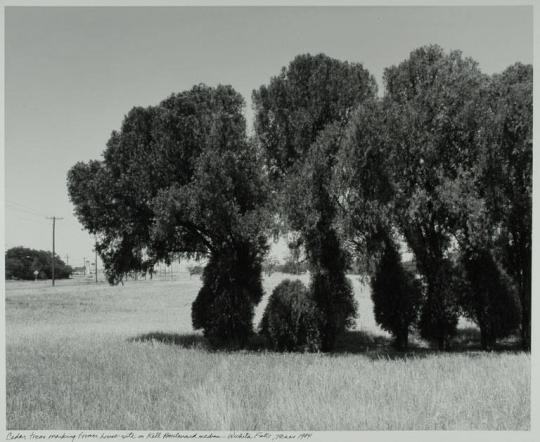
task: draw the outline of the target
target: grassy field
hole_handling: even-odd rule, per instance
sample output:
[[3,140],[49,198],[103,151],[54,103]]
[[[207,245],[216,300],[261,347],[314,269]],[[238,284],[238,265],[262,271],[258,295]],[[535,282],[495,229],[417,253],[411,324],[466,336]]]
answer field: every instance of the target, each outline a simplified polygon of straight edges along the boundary
[[[388,336],[374,324],[369,291],[352,277],[360,313],[356,329],[344,336],[334,354],[284,354],[255,350],[229,353],[209,351],[202,337],[191,329],[191,304],[201,284],[198,276],[177,275],[177,281],[133,281],[117,287],[100,284],[77,285],[70,281],[60,282],[54,289],[43,283],[6,283],[7,428],[17,429],[316,430],[437,430],[442,429],[523,430],[530,429],[530,355],[503,348],[490,354],[477,351],[477,332],[464,322],[455,351],[445,354],[430,351],[418,340],[414,352],[404,356],[394,354],[388,347]],[[275,274],[265,279],[265,289],[268,294],[284,275]],[[257,324],[267,300],[257,308]]]

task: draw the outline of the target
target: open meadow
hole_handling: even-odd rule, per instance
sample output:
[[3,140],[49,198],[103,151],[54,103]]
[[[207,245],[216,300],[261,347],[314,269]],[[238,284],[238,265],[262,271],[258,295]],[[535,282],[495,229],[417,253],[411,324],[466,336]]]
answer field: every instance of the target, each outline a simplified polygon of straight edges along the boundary
[[[199,333],[193,332],[191,325],[191,305],[201,285],[200,277],[179,273],[174,281],[129,281],[123,286],[112,287],[105,284],[77,284],[73,281],[60,281],[54,289],[43,282],[6,282],[7,429],[11,429],[286,430],[526,430],[530,428],[530,354],[513,351],[510,343],[491,353],[479,352],[476,330],[464,322],[453,351],[446,353],[433,352],[420,342],[413,339],[414,349],[408,355],[397,355],[389,348],[388,337],[374,322],[369,291],[355,276],[351,277],[359,307],[357,327],[340,340],[337,351],[331,354],[298,354],[268,352],[255,339],[251,350],[232,352],[210,351]],[[266,296],[257,309],[256,325],[260,319],[268,294],[286,276],[274,274],[264,280]],[[299,277],[307,283],[307,274]]]

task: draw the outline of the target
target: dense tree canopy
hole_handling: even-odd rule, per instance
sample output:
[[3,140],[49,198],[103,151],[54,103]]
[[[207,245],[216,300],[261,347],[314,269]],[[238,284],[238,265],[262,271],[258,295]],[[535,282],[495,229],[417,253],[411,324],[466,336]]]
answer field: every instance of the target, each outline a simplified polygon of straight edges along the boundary
[[[156,106],[133,108],[125,118],[120,131],[112,133],[102,160],[76,164],[68,173],[68,188],[77,215],[84,226],[97,237],[97,248],[103,260],[107,277],[111,283],[117,283],[131,270],[147,271],[158,261],[169,262],[175,256],[210,256],[208,268],[204,275],[204,286],[194,307],[194,325],[213,336],[220,335],[230,342],[240,343],[251,330],[252,305],[261,299],[260,265],[267,248],[265,230],[269,218],[265,206],[269,194],[259,158],[253,144],[246,137],[245,119],[242,114],[243,98],[229,86],[208,87],[200,84],[187,91],[172,95]],[[211,318],[202,318],[197,314],[200,301],[216,314]],[[236,308],[243,311],[241,327],[226,311]],[[212,323],[219,315],[221,324]]]
[[322,350],[331,350],[336,338],[347,326],[352,325],[356,314],[356,306],[351,286],[345,275],[350,261],[334,223],[337,221],[337,206],[331,188],[335,159],[342,135],[342,131],[338,124],[328,126],[322,131],[310,150],[305,156],[304,163],[296,175],[291,176],[285,187],[286,210],[290,226],[301,232],[311,272],[310,294],[322,313],[321,322]]
[[375,96],[376,84],[370,73],[359,64],[343,62],[321,54],[314,56],[307,54],[298,56],[265,86],[261,86],[253,95],[256,114],[255,127],[258,139],[266,158],[268,169],[276,187],[283,200],[281,211],[289,226],[301,233],[301,241],[304,245],[312,274],[310,292],[323,317],[322,349],[327,351],[333,347],[336,335],[343,330],[354,316],[356,311],[351,289],[345,275],[348,260],[334,226],[336,207],[329,190],[333,168],[343,129],[355,107],[360,103]]
[[479,102],[476,98],[487,80],[473,60],[463,57],[458,50],[447,54],[438,46],[428,46],[413,51],[408,59],[396,66],[386,69],[384,75],[386,90],[384,100],[386,126],[389,136],[387,155],[389,168],[395,189],[394,202],[397,222],[401,231],[415,255],[419,271],[423,275],[427,288],[427,297],[420,324],[424,337],[436,340],[441,348],[446,348],[450,337],[454,334],[458,316],[457,302],[454,298],[453,282],[454,266],[451,257],[456,220],[444,197],[460,176],[466,174],[475,165],[478,149],[478,135],[481,122],[478,118]]
[[371,99],[361,104],[355,111],[347,127],[337,154],[337,163],[332,177],[331,190],[338,203],[339,225],[349,247],[364,269],[373,272],[382,251],[386,246],[386,242],[396,223],[394,209],[394,196],[395,192],[387,157],[388,145],[388,133],[385,127],[386,121],[382,102],[377,99]]
[[509,67],[501,74],[493,76],[490,86],[490,101],[493,120],[488,127],[492,132],[486,156],[486,165],[482,179],[484,185],[486,205],[493,221],[500,234],[497,240],[503,264],[517,285],[522,309],[522,341],[525,349],[530,349],[531,317],[532,205],[532,140],[533,90],[532,66],[518,63]]
[[346,122],[351,112],[357,104],[375,95],[377,89],[375,80],[361,64],[344,62],[321,54],[316,55],[304,54],[297,57],[266,85],[253,92],[253,100],[256,112],[255,117],[255,130],[266,154],[270,169],[276,175],[281,175],[287,172],[304,158],[319,134],[329,124]]
[[[457,51],[447,54],[435,45],[414,50],[406,61],[385,71],[386,92],[383,99],[364,102],[356,111],[350,122],[339,151],[333,190],[340,203],[342,226],[356,253],[373,261],[379,254],[387,232],[397,228],[413,252],[426,292],[420,325],[423,336],[438,342],[441,348],[447,347],[448,339],[455,331],[458,316],[462,310],[479,324],[487,347],[514,327],[516,311],[522,310],[523,339],[526,343],[530,312],[530,242],[532,139],[532,68],[518,64],[491,78],[481,73],[473,60],[465,58]],[[518,286],[522,307],[515,307],[515,297],[499,261],[503,263]],[[482,265],[489,274],[482,274]]]
[[[287,325],[285,318],[309,305],[309,327],[316,327],[317,347],[326,352],[334,347],[337,336],[353,323],[357,308],[346,272],[353,260],[370,274],[377,323],[395,335],[398,347],[405,348],[410,327],[416,323],[422,337],[447,350],[462,313],[480,325],[483,348],[492,348],[496,339],[509,335],[520,322],[524,349],[530,348],[532,173],[532,67],[517,63],[494,77],[482,74],[476,62],[457,51],[447,53],[437,46],[426,46],[411,52],[406,60],[384,71],[385,95],[379,99],[374,78],[359,64],[341,61],[322,55],[298,55],[276,76],[253,92],[255,138],[247,138],[242,97],[229,86],[208,87],[203,84],[170,96],[155,106],[133,108],[125,117],[120,130],[112,132],[102,159],[76,164],[68,173],[68,190],[79,220],[95,237],[109,283],[119,283],[130,271],[151,271],[156,263],[180,257],[207,257],[202,287],[192,308],[192,324],[215,343],[243,347],[252,332],[253,309],[263,296],[261,277],[270,229],[291,235],[292,269],[299,268],[300,255],[305,256],[311,279],[308,291],[285,288],[276,300],[273,330],[289,330],[291,342],[305,342],[299,327]],[[415,281],[403,267],[398,251],[404,243],[414,255]],[[10,276],[21,265],[21,259],[9,259]]]
[[[13,247],[6,251],[5,258],[6,279],[12,279],[33,280],[37,277],[33,272],[38,271],[37,279],[48,279],[52,277],[51,261],[51,253],[46,251],[38,250],[22,247]],[[71,267],[67,265],[57,256],[55,256],[55,279],[62,279],[69,278],[73,271]]]

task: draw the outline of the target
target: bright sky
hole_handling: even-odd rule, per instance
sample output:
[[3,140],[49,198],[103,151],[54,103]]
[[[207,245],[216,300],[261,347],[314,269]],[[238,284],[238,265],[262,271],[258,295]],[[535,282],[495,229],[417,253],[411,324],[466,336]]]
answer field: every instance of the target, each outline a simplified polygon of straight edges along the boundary
[[[479,62],[481,69],[487,73],[499,72],[516,61],[533,63],[533,19],[531,7],[310,7],[150,8],[12,7],[5,10],[5,90],[6,108],[5,192],[6,248],[20,245],[49,251],[51,246],[51,221],[44,218],[53,215],[65,218],[57,222],[56,251],[64,260],[67,254],[71,265],[82,265],[83,258],[92,256],[92,238],[75,219],[66,188],[66,173],[75,162],[99,158],[112,130],[119,128],[124,115],[135,105],[152,105],[174,92],[182,91],[201,81],[210,85],[230,84],[246,98],[248,125],[252,121],[251,91],[265,83],[297,54],[323,52],[332,57],[362,63],[376,78],[381,89],[383,69],[404,60],[412,49],[435,42],[447,50],[459,49]],[[274,255],[283,256],[285,247],[274,247]]]

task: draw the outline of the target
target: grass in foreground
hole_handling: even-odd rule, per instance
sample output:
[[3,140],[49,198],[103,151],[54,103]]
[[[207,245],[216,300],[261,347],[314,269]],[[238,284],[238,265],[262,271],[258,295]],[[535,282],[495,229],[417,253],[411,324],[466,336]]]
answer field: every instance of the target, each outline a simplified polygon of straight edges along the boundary
[[[527,430],[530,425],[530,358],[529,354],[508,352],[484,353],[473,350],[442,354],[420,349],[404,357],[388,352],[386,335],[373,327],[368,293],[356,284],[355,289],[361,308],[361,331],[349,333],[339,344],[336,354],[284,354],[252,351],[230,353],[209,351],[200,335],[190,332],[189,320],[190,304],[201,281],[194,281],[132,284],[123,288],[106,287],[7,290],[7,429],[288,430],[472,430]],[[281,278],[266,280],[266,293]]]

